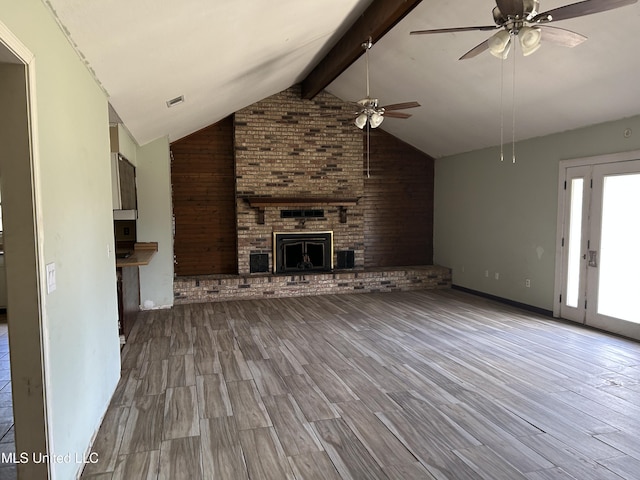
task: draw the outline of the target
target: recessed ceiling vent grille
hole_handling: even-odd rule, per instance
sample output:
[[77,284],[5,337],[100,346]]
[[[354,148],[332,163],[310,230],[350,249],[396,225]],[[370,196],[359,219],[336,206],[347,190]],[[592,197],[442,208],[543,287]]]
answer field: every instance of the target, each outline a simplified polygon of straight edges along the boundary
[[168,108],[170,108],[176,105],[180,104],[184,102],[184,97],[182,94],[181,96],[171,99],[166,102]]
[[324,210],[320,209],[306,210],[301,209],[297,209],[293,210],[288,209],[286,210],[280,210],[280,218],[324,218]]

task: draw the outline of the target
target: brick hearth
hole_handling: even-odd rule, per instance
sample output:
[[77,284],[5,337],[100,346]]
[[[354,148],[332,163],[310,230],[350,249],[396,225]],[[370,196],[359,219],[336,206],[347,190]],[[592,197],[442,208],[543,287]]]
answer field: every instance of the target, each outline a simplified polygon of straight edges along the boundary
[[221,275],[186,277],[179,277],[174,282],[175,304],[211,302],[242,298],[249,299],[349,293],[363,293],[447,288],[451,287],[451,274],[450,269],[438,266],[418,266],[414,267],[383,268],[369,271],[345,271],[300,275]]

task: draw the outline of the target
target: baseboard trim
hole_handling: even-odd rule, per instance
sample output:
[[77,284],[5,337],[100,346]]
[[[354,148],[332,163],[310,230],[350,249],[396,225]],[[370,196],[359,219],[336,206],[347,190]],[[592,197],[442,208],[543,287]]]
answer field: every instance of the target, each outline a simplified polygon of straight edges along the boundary
[[553,311],[511,300],[483,292],[452,284],[451,288],[457,290],[485,298],[515,307],[544,316],[553,317]]

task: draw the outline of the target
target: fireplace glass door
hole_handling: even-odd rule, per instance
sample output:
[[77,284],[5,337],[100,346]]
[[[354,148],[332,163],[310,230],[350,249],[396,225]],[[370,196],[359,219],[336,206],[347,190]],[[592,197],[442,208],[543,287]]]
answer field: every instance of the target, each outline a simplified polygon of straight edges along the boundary
[[274,233],[274,269],[275,273],[286,273],[312,271],[330,271],[333,267],[333,251],[332,232],[315,232],[302,234],[298,233]]

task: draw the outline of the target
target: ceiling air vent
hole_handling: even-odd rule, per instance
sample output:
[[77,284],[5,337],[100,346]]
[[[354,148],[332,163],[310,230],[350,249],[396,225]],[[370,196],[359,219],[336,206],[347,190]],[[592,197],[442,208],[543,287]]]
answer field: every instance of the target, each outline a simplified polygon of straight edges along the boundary
[[177,97],[176,97],[167,101],[166,103],[168,108],[170,108],[174,106],[184,102],[184,96],[182,95]]

